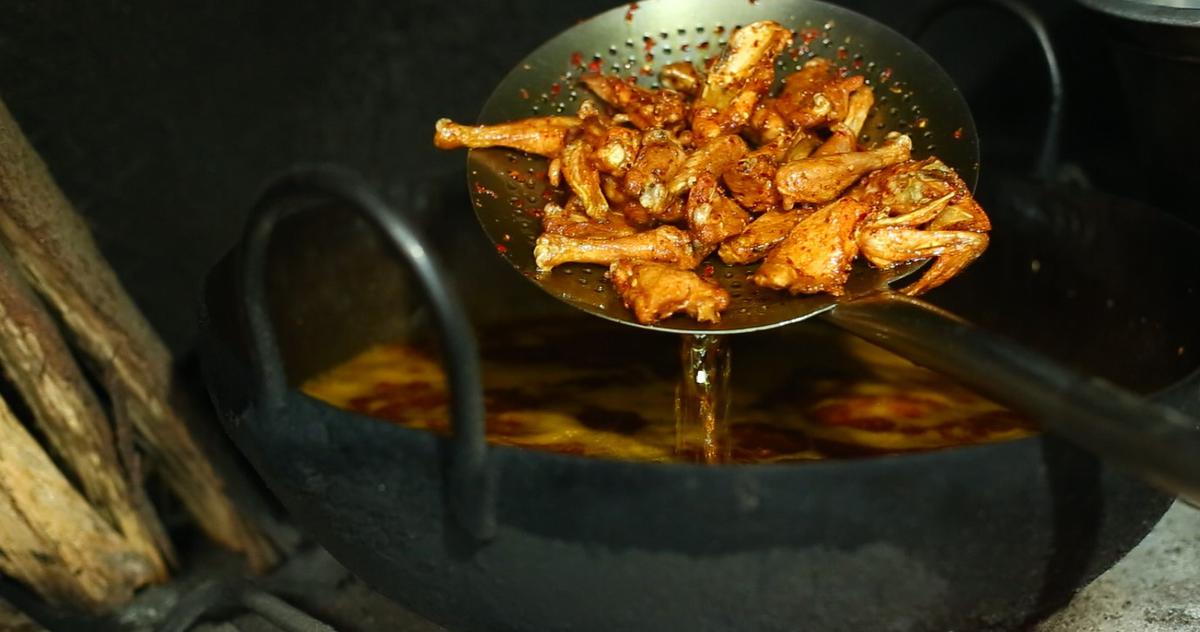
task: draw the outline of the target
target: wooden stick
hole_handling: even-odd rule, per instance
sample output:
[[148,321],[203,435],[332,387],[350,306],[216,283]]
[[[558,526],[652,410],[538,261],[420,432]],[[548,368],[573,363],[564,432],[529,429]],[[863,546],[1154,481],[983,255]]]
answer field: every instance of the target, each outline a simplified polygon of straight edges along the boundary
[[67,200],[5,106],[0,101],[0,243],[6,246],[39,294],[53,308],[70,333],[75,344],[90,361],[111,400],[119,423],[130,422],[145,446],[149,460],[209,536],[226,547],[244,554],[254,569],[265,569],[275,562],[276,553],[265,537],[239,513],[224,490],[222,481],[188,431],[181,414],[172,405],[172,362],[169,352],[136,307],[97,248],[88,229]]
[[0,361],[9,379],[16,387],[51,446],[81,485],[83,494],[104,517],[143,555],[154,570],[156,582],[168,579],[167,559],[173,560],[173,549],[140,484],[127,476],[121,464],[107,417],[72,356],[55,323],[29,288],[5,250],[0,246]]
[[8,632],[46,632],[44,628],[18,610],[4,599],[0,599],[0,630],[4,630]]
[[103,520],[65,478],[35,440],[12,414],[6,403],[0,398],[0,559],[0,571],[30,586],[51,603],[79,607],[97,613],[107,611],[130,600],[135,589],[151,581],[155,571],[143,555]]

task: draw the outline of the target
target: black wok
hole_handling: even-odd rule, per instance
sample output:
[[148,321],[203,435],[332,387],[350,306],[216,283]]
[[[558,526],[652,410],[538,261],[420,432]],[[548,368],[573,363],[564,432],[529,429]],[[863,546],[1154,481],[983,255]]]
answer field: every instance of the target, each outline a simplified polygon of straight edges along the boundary
[[[203,304],[205,377],[226,429],[294,517],[344,564],[385,594],[453,630],[878,630],[1017,629],[1062,603],[1141,540],[1172,500],[1051,436],[920,454],[794,465],[705,466],[622,462],[483,445],[478,410],[481,403],[472,331],[511,318],[572,311],[497,264],[469,213],[444,212],[419,235],[353,178],[312,174],[285,178],[264,197],[249,237],[255,251],[271,239],[265,262],[252,256],[244,285],[237,280],[245,248],[229,256],[210,276]],[[935,300],[1070,365],[1146,393],[1173,387],[1160,397],[1181,408],[1200,404],[1194,372],[1200,341],[1200,297],[1187,260],[1200,237],[1186,226],[1148,209],[1095,196],[1057,194],[1010,182],[1007,202],[989,201],[997,228],[990,252]],[[444,438],[336,409],[301,394],[294,385],[377,342],[395,339],[434,324],[454,390],[454,437]],[[356,207],[388,230],[406,256],[398,264],[378,232],[347,210]],[[778,339],[781,359],[789,353],[783,331]],[[266,306],[245,296],[266,295]]]

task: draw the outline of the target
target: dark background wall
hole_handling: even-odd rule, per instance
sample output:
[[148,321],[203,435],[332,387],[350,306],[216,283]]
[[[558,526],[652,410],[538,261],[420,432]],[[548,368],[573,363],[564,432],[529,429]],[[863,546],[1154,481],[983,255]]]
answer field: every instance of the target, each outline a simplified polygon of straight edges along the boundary
[[[504,0],[498,1],[376,0],[318,3],[266,0],[226,3],[113,0],[73,3],[38,0],[8,0],[0,11],[0,93],[48,163],[64,190],[89,220],[100,243],[137,300],[174,349],[187,349],[194,332],[194,307],[205,270],[236,240],[245,210],[267,177],[295,162],[334,161],[360,170],[386,193],[395,197],[407,181],[419,183],[437,194],[435,212],[467,212],[460,153],[439,153],[429,146],[433,121],[440,116],[471,120],[496,81],[528,50],[576,21],[614,5],[611,0]],[[986,9],[969,9],[941,21],[922,41],[960,82],[976,111],[984,147],[984,170],[1025,170],[1030,163],[1043,126],[1046,81],[1031,36],[1016,21]],[[1088,12],[1066,0],[1036,2],[1051,26],[1067,73],[1070,100],[1065,152],[1111,191],[1138,196],[1141,181],[1123,162],[1129,137],[1101,30]],[[845,0],[846,4],[907,32],[932,1]]]

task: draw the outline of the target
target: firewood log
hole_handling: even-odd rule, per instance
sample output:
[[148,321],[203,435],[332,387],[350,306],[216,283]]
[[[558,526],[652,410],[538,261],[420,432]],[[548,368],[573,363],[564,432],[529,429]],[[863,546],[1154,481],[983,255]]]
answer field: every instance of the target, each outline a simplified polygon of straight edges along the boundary
[[30,586],[51,603],[71,606],[98,613],[107,611],[130,600],[134,590],[152,580],[156,571],[144,555],[104,521],[63,475],[37,442],[14,416],[6,403],[0,400],[0,492],[0,571]]
[[47,168],[0,101],[0,243],[6,247],[32,285],[64,325],[74,345],[81,351],[109,398],[118,424],[127,423],[136,430],[149,462],[208,535],[226,547],[244,554],[253,568],[264,569],[274,562],[276,554],[268,539],[232,504],[222,481],[189,432],[181,412],[172,403],[174,395],[172,358],[164,344],[141,314],[98,249],[85,224],[53,180]]
[[41,432],[74,478],[78,481],[86,498],[146,559],[155,571],[155,580],[164,581],[168,576],[167,560],[173,558],[173,549],[145,494],[140,481],[127,474],[118,456],[116,443],[106,414],[76,363],[56,324],[27,284],[4,248],[0,246],[0,362],[8,379],[17,389]]

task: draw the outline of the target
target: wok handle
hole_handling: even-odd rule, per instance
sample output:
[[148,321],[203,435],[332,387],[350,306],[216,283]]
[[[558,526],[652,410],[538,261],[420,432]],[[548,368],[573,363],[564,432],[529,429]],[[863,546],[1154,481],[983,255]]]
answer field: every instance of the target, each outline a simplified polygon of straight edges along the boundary
[[841,304],[826,316],[832,323],[922,365],[951,376],[996,401],[1031,416],[1045,428],[1122,467],[1158,487],[1195,504],[1200,498],[1200,422],[1178,411],[1144,399],[1099,378],[1082,376],[1035,352],[1003,338],[981,330],[954,315],[922,301],[889,292]]
[[279,222],[290,215],[334,203],[358,213],[377,227],[411,269],[434,314],[452,398],[451,419],[451,456],[447,471],[450,511],[469,534],[485,540],[495,533],[495,498],[493,478],[488,474],[480,361],[473,332],[462,307],[433,251],[426,247],[404,216],[388,206],[359,176],[336,167],[294,169],[273,181],[252,209],[243,240],[241,267],[242,296],[251,339],[250,350],[251,366],[261,386],[257,404],[266,417],[278,412],[286,405],[288,390],[286,375],[266,304],[266,254],[271,235]]

